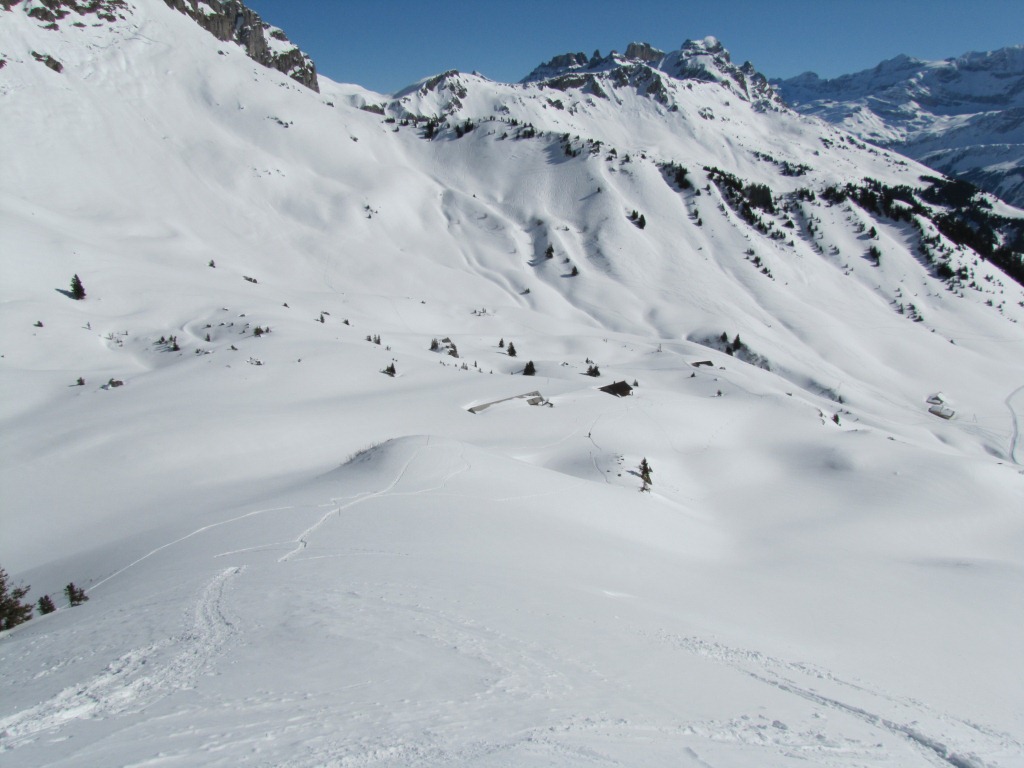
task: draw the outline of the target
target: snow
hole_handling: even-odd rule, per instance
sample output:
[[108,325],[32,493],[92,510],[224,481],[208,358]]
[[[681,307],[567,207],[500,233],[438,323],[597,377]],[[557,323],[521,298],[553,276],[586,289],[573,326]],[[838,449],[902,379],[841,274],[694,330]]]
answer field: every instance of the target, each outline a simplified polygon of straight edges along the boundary
[[[678,112],[622,87],[609,100],[457,76],[468,91],[452,122],[473,118],[477,128],[458,140],[449,129],[433,141],[357,106],[386,99],[324,78],[318,95],[238,55],[218,56],[218,42],[159,0],[134,0],[128,20],[100,28],[43,30],[16,8],[0,27],[3,108],[0,186],[0,339],[0,487],[4,488],[0,564],[36,598],[72,581],[88,589],[89,603],[32,620],[0,637],[0,758],[5,766],[112,765],[1013,766],[1024,760],[1024,660],[1019,652],[1024,590],[1020,424],[1024,416],[1024,291],[985,262],[973,265],[980,288],[956,295],[920,265],[911,229],[850,206],[802,202],[784,241],[763,237],[730,210],[700,168],[708,163],[780,192],[867,177],[914,184],[924,167],[842,142],[838,131],[788,113],[761,113],[717,84],[671,85]],[[726,331],[768,361],[768,371],[697,342]],[[434,115],[446,96],[416,91],[387,108]],[[682,162],[701,195],[669,187],[655,162]],[[565,157],[560,134],[602,140],[601,153]],[[516,117],[552,134],[517,141],[494,115]],[[806,177],[790,178],[752,152],[813,166]],[[472,415],[467,408],[538,390],[551,408],[514,400]],[[940,392],[957,414],[949,421],[928,414],[928,397]],[[612,398],[596,387],[618,380],[638,381],[632,397]],[[53,53],[66,67],[60,76],[31,59],[28,50]],[[882,263],[868,262],[865,227],[877,227]],[[88,294],[80,303],[61,295],[77,272]],[[432,337],[455,342],[459,358],[428,350]],[[650,494],[635,473],[644,457],[655,470]],[[922,323],[895,312],[893,302],[917,306]],[[772,280],[750,264],[748,247],[772,269]],[[625,217],[635,208],[648,219],[641,231]],[[180,353],[158,341],[175,334]],[[517,375],[533,359],[538,376]]]

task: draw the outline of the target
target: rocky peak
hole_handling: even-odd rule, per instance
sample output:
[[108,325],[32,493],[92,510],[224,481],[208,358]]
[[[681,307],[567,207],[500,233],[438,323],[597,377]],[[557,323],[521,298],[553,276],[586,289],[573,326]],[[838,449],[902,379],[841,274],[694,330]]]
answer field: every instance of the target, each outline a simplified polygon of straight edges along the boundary
[[740,66],[733,64],[729,53],[717,38],[710,36],[697,41],[686,40],[680,49],[666,54],[645,42],[631,42],[622,54],[613,51],[603,58],[598,51],[588,59],[584,53],[568,53],[557,56],[533,70],[522,83],[540,82],[563,90],[568,87],[586,87],[596,92],[601,90],[598,78],[609,77],[614,85],[621,86],[628,82],[639,86],[648,94],[663,100],[668,98],[663,76],[673,79],[720,83],[729,88],[739,97],[752,103],[759,109],[783,109],[784,105],[767,79],[748,62]]
[[167,5],[187,15],[219,40],[234,42],[244,49],[249,57],[263,66],[280,71],[311,90],[319,92],[315,63],[295,45],[290,42],[283,31],[263,22],[260,16],[238,0],[164,0]]
[[661,61],[665,57],[665,52],[652,47],[649,43],[643,42],[632,42],[627,47],[625,53],[625,58],[632,60],[642,61],[647,63],[654,64]]

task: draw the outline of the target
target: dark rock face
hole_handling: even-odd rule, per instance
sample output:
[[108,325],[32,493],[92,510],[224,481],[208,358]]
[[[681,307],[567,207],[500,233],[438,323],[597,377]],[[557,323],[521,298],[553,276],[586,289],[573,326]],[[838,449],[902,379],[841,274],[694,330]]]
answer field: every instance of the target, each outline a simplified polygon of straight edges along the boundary
[[167,5],[187,15],[219,40],[235,42],[246,50],[248,56],[263,66],[280,71],[311,90],[319,92],[315,63],[304,53],[290,42],[283,32],[263,22],[260,16],[238,0],[165,0]]
[[32,55],[35,59],[37,61],[44,64],[55,72],[60,73],[63,71],[63,64],[53,57],[49,55],[41,54],[32,50]]

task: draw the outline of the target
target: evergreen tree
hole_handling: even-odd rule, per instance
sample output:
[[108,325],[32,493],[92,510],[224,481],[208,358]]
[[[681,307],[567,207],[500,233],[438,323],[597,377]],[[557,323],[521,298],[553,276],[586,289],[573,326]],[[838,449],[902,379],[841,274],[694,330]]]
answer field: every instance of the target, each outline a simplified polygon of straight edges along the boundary
[[545,252],[545,259],[552,259],[554,255],[553,245],[549,244]]
[[499,342],[498,344],[499,348],[503,348],[505,347],[505,343],[503,337]]
[[643,484],[641,491],[649,491],[653,483],[651,477],[653,471],[645,458],[643,458],[639,466],[639,471]]
[[523,371],[523,375],[530,376],[535,375],[536,371],[533,361],[528,361]]
[[577,276],[579,275],[579,271],[577,266],[575,265],[574,264],[570,272],[571,276]]
[[507,353],[509,357],[514,357],[518,354],[512,342],[509,342],[507,349]]
[[8,576],[5,570],[0,567],[0,629],[8,630],[31,619],[33,608],[31,604],[21,602],[31,587],[8,588]]
[[64,592],[69,602],[70,606],[74,607],[80,605],[89,599],[84,590],[78,587],[71,582],[65,587]]
[[646,221],[645,217],[642,213],[637,220],[637,225],[640,229],[644,229],[646,226]]
[[49,595],[44,595],[38,599],[38,609],[41,615],[45,615],[56,611],[56,607]]
[[76,273],[71,280],[71,291],[72,297],[76,300],[83,300],[86,296],[86,292],[82,283],[78,275]]

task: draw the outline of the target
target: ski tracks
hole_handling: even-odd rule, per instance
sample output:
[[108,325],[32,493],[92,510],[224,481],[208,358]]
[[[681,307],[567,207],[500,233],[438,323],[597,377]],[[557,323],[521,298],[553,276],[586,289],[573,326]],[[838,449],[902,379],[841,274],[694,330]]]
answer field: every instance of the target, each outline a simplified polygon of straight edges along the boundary
[[[991,763],[976,753],[995,755],[1024,755],[1024,745],[1009,735],[983,725],[935,711],[923,703],[912,698],[896,696],[839,678],[827,670],[811,664],[790,662],[755,651],[733,648],[720,643],[699,638],[662,634],[661,639],[687,652],[727,666],[779,691],[810,701],[827,713],[850,716],[905,740],[918,750],[927,764],[950,766],[954,768],[991,768],[1002,763]],[[829,695],[820,692],[817,687],[829,687],[836,692]],[[780,731],[789,729],[776,720],[771,725]]]
[[461,464],[450,471],[434,486],[399,493],[395,490],[406,476],[410,467],[421,454],[432,447],[428,436],[426,443],[414,452],[405,463],[392,481],[383,489],[376,491],[363,493],[347,500],[331,509],[306,529],[295,539],[293,548],[278,559],[279,563],[287,562],[303,552],[307,547],[311,536],[331,519],[339,515],[344,511],[364,502],[385,496],[414,496],[444,490],[451,479],[472,468],[460,448]]
[[1024,414],[1024,406],[1019,413],[1014,407],[1013,402],[1019,395],[1024,402],[1024,385],[1010,393],[1004,401],[1011,414],[1012,430],[1009,446],[1009,458],[1014,464],[1021,465],[1021,460],[1017,455],[1021,437],[1021,428],[1022,418],[1021,414]]
[[102,672],[83,682],[66,688],[48,700],[0,720],[0,753],[31,743],[42,734],[58,731],[74,721],[99,720],[140,711],[176,691],[192,689],[200,676],[210,668],[211,664],[235,630],[223,607],[225,588],[243,569],[233,566],[222,571],[206,585],[191,607],[189,626],[181,635],[127,652],[110,663]]

